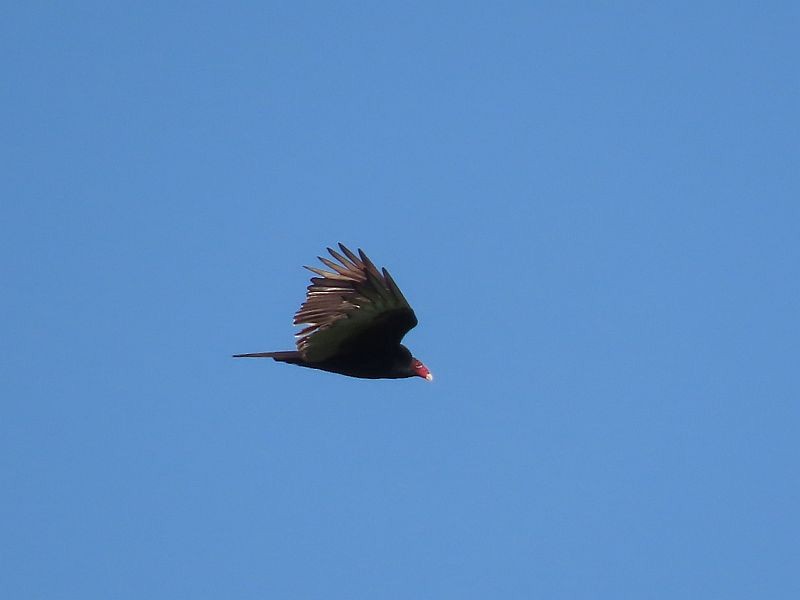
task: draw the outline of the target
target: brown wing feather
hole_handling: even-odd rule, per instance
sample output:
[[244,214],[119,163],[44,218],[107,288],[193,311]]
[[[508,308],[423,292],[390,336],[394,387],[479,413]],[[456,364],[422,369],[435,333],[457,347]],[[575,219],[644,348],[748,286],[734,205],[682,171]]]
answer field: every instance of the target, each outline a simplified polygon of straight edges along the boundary
[[307,290],[307,298],[294,317],[294,324],[307,326],[297,334],[297,348],[308,362],[322,361],[342,353],[375,349],[399,344],[405,333],[417,324],[416,316],[397,285],[386,270],[379,271],[361,249],[357,255],[340,243],[341,254],[330,248],[328,252],[338,263],[326,258],[319,257],[321,262],[332,271],[312,267],[305,267],[316,274]]

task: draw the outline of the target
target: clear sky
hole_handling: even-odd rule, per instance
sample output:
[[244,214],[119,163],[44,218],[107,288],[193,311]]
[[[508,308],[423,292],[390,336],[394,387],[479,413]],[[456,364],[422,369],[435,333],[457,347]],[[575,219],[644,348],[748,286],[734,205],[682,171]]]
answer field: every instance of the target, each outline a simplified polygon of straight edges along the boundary
[[[198,3],[16,2],[1,9],[2,115],[0,426],[0,596],[17,599],[511,598],[800,599],[800,384],[799,6],[793,2],[553,3],[513,2],[308,2]],[[308,273],[300,268],[337,241],[362,248],[393,273],[420,318],[405,342],[432,370],[437,380],[362,381],[265,361],[232,360],[230,353],[292,349],[292,315],[303,299]]]

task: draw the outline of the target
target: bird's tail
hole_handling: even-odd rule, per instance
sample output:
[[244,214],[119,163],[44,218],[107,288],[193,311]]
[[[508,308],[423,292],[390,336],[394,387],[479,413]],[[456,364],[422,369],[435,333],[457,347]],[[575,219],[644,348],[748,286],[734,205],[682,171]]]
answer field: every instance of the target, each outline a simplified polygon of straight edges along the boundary
[[279,362],[293,363],[294,364],[299,363],[303,361],[302,357],[299,351],[279,351],[277,352],[272,352],[250,353],[233,355],[234,358],[271,358]]

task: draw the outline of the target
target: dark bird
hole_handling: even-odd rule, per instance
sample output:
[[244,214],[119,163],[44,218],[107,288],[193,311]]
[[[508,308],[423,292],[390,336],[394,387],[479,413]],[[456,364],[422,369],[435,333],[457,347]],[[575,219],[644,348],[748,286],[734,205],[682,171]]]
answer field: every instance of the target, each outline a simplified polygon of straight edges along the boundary
[[384,267],[380,272],[360,248],[357,255],[340,243],[341,254],[330,248],[326,249],[336,261],[321,257],[317,258],[332,271],[305,266],[316,275],[307,289],[307,298],[294,317],[294,324],[307,326],[296,335],[297,350],[240,354],[233,357],[271,358],[278,361],[355,377],[371,379],[421,377],[431,382],[433,377],[428,368],[400,343],[405,334],[418,324],[415,314],[392,277]]

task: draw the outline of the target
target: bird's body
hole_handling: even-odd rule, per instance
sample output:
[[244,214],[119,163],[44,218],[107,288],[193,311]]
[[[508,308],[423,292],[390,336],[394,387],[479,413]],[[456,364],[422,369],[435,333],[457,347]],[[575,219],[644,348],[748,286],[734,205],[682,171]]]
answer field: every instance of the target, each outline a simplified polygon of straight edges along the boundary
[[379,271],[360,249],[356,255],[339,243],[343,255],[328,247],[329,254],[339,263],[323,258],[319,259],[333,271],[306,267],[320,277],[312,277],[306,300],[294,317],[294,323],[307,325],[298,335],[296,351],[265,352],[233,355],[236,357],[272,358],[276,361],[360,378],[377,379],[393,379],[417,376],[432,380],[429,370],[400,343],[404,334],[418,323],[415,314],[386,269]]
[[245,357],[261,357],[272,358],[276,361],[365,379],[402,378],[416,376],[414,370],[404,368],[411,364],[412,356],[409,350],[400,344],[395,352],[388,351],[380,353],[372,352],[367,353],[359,352],[337,356],[319,362],[307,362],[299,351],[284,351],[234,355],[238,358]]

